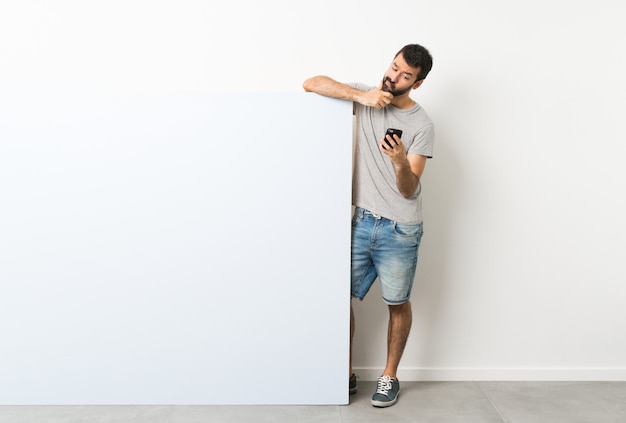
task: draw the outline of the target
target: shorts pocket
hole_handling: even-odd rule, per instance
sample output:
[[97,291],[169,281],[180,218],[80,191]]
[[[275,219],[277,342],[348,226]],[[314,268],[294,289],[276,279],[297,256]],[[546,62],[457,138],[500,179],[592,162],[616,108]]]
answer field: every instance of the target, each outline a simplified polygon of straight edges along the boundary
[[394,230],[397,235],[408,237],[421,237],[423,230],[423,223],[417,224],[402,224],[394,221]]

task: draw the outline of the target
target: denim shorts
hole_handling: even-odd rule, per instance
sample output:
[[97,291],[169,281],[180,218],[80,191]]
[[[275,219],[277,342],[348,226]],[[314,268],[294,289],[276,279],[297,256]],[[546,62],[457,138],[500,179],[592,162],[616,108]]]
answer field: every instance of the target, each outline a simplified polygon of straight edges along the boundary
[[390,305],[401,304],[409,300],[418,262],[418,251],[423,231],[423,224],[401,224],[371,213],[364,209],[357,207],[352,219],[351,264],[351,296],[362,301],[378,276],[380,283],[383,300]]

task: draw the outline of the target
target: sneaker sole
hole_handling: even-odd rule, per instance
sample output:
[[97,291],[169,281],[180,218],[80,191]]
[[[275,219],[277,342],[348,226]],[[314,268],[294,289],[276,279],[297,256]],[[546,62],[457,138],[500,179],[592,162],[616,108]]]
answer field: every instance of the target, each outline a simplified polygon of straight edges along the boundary
[[371,404],[375,407],[379,408],[383,408],[391,406],[395,404],[396,403],[399,396],[399,391],[398,393],[394,399],[390,401],[383,401],[371,400]]

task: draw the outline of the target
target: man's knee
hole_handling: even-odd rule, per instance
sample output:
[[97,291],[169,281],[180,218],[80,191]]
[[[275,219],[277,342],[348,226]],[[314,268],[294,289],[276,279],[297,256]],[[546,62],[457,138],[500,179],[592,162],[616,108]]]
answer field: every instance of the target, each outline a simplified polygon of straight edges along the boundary
[[411,304],[409,300],[405,302],[400,304],[388,304],[389,311],[391,315],[403,315],[411,312]]

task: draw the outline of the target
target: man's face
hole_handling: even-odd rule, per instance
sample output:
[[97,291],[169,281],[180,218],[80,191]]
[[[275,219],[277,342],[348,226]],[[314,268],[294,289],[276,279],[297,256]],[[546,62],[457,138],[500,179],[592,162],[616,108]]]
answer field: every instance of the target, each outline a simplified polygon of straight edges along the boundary
[[383,77],[382,86],[383,91],[389,92],[395,96],[403,95],[419,85],[415,86],[417,83],[417,77],[421,68],[410,67],[405,61],[402,54],[398,54],[394,59]]

